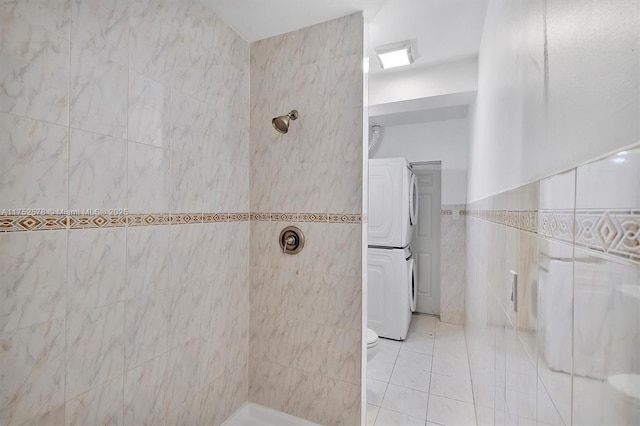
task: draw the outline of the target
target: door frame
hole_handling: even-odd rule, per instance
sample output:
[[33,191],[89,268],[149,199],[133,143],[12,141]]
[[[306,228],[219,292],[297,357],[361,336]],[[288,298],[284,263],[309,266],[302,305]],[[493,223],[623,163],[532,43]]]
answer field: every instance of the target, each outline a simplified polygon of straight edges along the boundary
[[[416,161],[410,163],[413,172],[418,179],[418,201],[420,197],[420,184],[419,173],[416,166],[434,166],[438,167],[439,175],[438,204],[436,209],[435,205],[433,208],[434,217],[432,219],[437,221],[438,224],[435,230],[434,238],[437,238],[437,245],[438,254],[437,259],[433,259],[431,263],[432,271],[431,279],[437,281],[437,298],[435,312],[422,312],[425,310],[417,307],[416,312],[421,312],[436,315],[440,315],[441,283],[441,235],[441,212],[442,206],[441,202],[442,196],[442,161]],[[417,299],[419,299],[420,282],[425,282],[425,277],[421,271],[419,265],[419,253],[415,249],[414,244],[412,244],[412,251],[416,254],[415,259],[418,275],[418,294]],[[420,223],[418,218],[418,223],[415,227],[412,242],[417,242]]]

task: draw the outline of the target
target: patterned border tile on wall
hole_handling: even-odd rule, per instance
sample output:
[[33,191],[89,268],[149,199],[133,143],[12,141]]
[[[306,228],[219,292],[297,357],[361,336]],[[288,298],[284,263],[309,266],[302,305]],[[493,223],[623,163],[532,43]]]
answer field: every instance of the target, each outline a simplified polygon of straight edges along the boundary
[[573,225],[574,214],[573,210],[545,210],[538,213],[538,224],[537,233],[545,237],[568,243],[572,243],[574,238]]
[[361,215],[357,214],[330,214],[328,215],[329,219],[329,223],[361,223]]
[[127,226],[144,226],[161,225],[165,225],[170,224],[171,221],[170,214],[132,214],[127,216]]
[[201,223],[237,222],[256,221],[305,222],[328,223],[362,223],[362,216],[358,214],[310,213],[171,213],[142,213],[138,214],[116,215],[101,214],[91,215],[0,215],[0,232],[17,232],[32,231],[121,227],[129,227],[168,225],[179,225]]
[[576,211],[576,232],[575,245],[587,248],[640,263],[640,210],[626,210],[618,211],[611,210],[607,211]]
[[557,241],[567,243],[586,248],[602,253],[640,263],[640,210],[579,210],[575,211],[571,210],[514,211],[502,210],[467,210],[466,215],[521,230],[529,232]]
[[301,222],[320,222],[320,223],[328,221],[328,217],[326,213],[301,213],[299,216],[298,220]]

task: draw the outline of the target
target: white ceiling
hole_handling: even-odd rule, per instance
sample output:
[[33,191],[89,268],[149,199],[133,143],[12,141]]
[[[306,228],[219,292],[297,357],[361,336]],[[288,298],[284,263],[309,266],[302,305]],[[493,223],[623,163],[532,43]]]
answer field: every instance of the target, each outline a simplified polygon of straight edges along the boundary
[[209,4],[220,17],[247,41],[251,42],[296,30],[364,10],[366,18],[371,20],[387,0],[202,0]]
[[[473,57],[478,55],[488,0],[203,0],[229,25],[246,40],[251,42],[296,30],[360,11],[369,23],[370,49],[367,53],[370,58],[370,73],[382,78],[389,77],[402,78],[412,73],[426,71],[431,66]],[[371,119],[379,124],[394,125],[464,117],[467,113],[465,102],[444,108],[411,104],[409,110],[398,113],[380,114]],[[410,66],[383,71],[375,59],[374,47],[410,39],[415,49],[416,62]],[[369,84],[375,84],[373,77]]]
[[[453,61],[478,55],[488,0],[388,0],[370,22],[370,56],[374,57],[374,47],[405,40],[412,40],[415,48],[416,62],[410,66],[415,68]],[[374,59],[370,64],[370,73],[376,73],[382,71]],[[383,72],[402,72],[402,67]]]
[[[215,10],[217,14],[245,39],[250,42],[295,30],[362,10],[370,24],[370,56],[373,56],[373,47],[404,40],[412,40],[416,48],[417,58],[412,67],[427,66],[473,56],[477,56],[488,0],[203,0]],[[370,68],[371,73],[381,72],[376,60],[372,60]],[[393,69],[383,72],[398,72]]]

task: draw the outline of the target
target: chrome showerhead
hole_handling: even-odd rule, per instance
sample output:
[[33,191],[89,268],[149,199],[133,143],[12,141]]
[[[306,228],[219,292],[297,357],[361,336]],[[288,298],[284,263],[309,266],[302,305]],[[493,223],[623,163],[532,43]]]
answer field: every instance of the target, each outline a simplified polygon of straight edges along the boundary
[[285,134],[288,132],[289,125],[291,120],[296,120],[298,117],[298,110],[293,110],[286,115],[277,117],[272,119],[272,124],[275,129],[280,133]]

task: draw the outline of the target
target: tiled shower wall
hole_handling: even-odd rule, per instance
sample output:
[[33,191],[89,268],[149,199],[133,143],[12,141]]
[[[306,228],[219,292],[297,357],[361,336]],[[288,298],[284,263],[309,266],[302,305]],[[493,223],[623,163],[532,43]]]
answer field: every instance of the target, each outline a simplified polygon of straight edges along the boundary
[[[594,424],[628,425],[640,423],[640,375],[640,358],[637,349],[640,345],[640,147],[611,156],[469,205],[467,228],[468,284],[466,289],[465,322],[478,424]],[[517,308],[515,313],[509,274],[510,269],[518,273]]]
[[[0,424],[196,424],[218,424],[248,398],[249,118],[249,46],[199,1],[123,0],[54,0],[5,2],[0,7],[1,34],[0,43],[0,186],[1,232],[0,249]],[[26,208],[46,211],[11,211]]]
[[[360,424],[360,412],[362,309],[362,252],[363,88],[363,16],[355,14],[251,44],[251,241],[250,256],[251,272],[250,379],[249,400],[323,424]],[[306,237],[304,249],[297,255],[283,254],[278,242],[279,232],[287,225],[297,225]],[[288,134],[278,134],[270,124],[273,117],[286,114],[293,109],[299,110],[299,119],[291,122]]]

